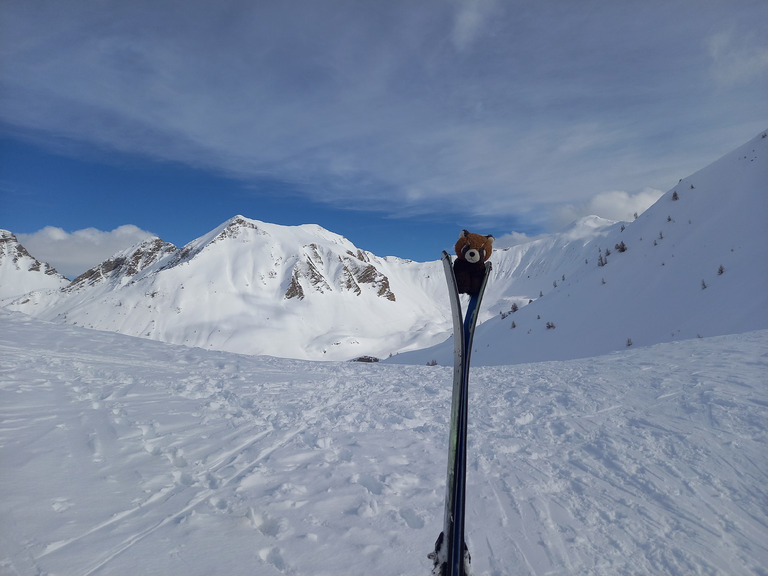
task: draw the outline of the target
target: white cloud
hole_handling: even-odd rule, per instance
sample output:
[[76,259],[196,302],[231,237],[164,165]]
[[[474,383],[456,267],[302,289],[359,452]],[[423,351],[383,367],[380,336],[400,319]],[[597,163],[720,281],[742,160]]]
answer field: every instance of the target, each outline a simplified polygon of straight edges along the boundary
[[625,191],[611,191],[597,194],[587,202],[578,205],[570,204],[562,205],[556,208],[553,215],[553,219],[557,226],[561,228],[583,217],[593,215],[613,221],[632,221],[635,214],[639,215],[657,201],[664,194],[661,190],[646,188],[635,194],[631,194]]
[[68,232],[58,227],[48,226],[34,233],[16,235],[20,243],[36,258],[51,265],[66,277],[73,279],[80,274],[104,261],[116,253],[155,235],[132,225],[122,225],[111,231],[102,231],[95,228],[89,228]]
[[506,249],[518,245],[525,244],[546,236],[547,235],[530,236],[524,233],[512,232],[511,233],[505,234],[495,239],[494,244],[494,249]]
[[454,45],[458,52],[462,52],[466,51],[481,33],[483,26],[491,16],[496,0],[459,0],[458,5],[459,9],[455,18],[452,39]]
[[744,37],[737,35],[732,31],[714,33],[708,40],[709,51],[712,61],[712,74],[719,85],[730,86],[751,81],[768,74],[768,46],[763,42],[749,42]]

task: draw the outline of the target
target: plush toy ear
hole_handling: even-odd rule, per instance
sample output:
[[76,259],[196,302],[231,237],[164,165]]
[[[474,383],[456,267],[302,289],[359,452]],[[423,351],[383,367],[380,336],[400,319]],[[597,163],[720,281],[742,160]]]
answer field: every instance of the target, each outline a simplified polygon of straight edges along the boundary
[[460,235],[460,238],[466,238],[469,234],[468,230],[464,229],[463,229]]
[[486,237],[489,241],[492,245],[495,239],[493,235],[487,235]]

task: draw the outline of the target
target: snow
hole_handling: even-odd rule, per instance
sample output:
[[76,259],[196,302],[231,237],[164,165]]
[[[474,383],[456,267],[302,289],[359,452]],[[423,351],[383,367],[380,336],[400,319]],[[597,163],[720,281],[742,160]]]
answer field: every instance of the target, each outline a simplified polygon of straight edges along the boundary
[[[39,320],[0,309],[0,574],[264,574],[428,574],[432,564],[426,557],[441,529],[451,368],[441,367],[302,361],[207,351]],[[768,461],[766,457],[768,330],[648,346],[587,359],[473,368],[471,377],[467,532],[475,575],[614,574],[768,574]]]
[[[88,276],[88,282],[76,281],[61,291],[42,290],[2,302],[5,307],[50,320],[208,349],[316,360],[345,360],[364,355],[385,357],[394,352],[430,346],[444,340],[449,322],[447,313],[439,306],[445,297],[440,262],[416,263],[395,258],[381,258],[360,250],[344,238],[315,225],[281,226],[237,216],[178,250],[166,244],[164,250],[153,249],[151,257],[145,253],[152,242],[139,244],[119,253]],[[133,275],[126,275],[127,266],[115,267],[115,261],[148,262]],[[302,293],[288,298],[289,287],[295,284]]]
[[14,234],[9,231],[0,229],[0,299],[18,297],[35,290],[53,290],[63,288],[70,282],[47,264],[39,262],[20,246]]
[[[571,359],[594,356],[625,348],[628,344],[644,346],[683,339],[729,334],[768,328],[768,198],[768,139],[763,131],[748,143],[678,183],[632,223],[612,223],[589,217],[574,224],[571,230],[513,247],[491,257],[494,266],[483,308],[494,315],[478,327],[472,357],[473,365],[503,365],[521,362]],[[435,360],[442,365],[452,364],[452,341],[448,340],[436,346],[399,355],[392,362],[422,364]],[[616,247],[622,242],[627,249],[622,252]],[[520,309],[510,314],[513,302]]]
[[[0,575],[201,574],[429,574],[434,541],[442,528],[452,368],[449,309],[440,263],[380,258],[315,225],[283,227],[237,216],[180,249],[154,238],[120,253],[72,285],[25,251],[10,232],[2,231],[0,278]],[[766,448],[768,349],[768,138],[764,134],[682,181],[632,223],[615,223],[589,216],[567,231],[494,252],[494,267],[474,343],[470,391],[467,533],[475,575],[768,575],[768,452]],[[358,355],[384,356],[399,351],[388,363],[338,362]]]

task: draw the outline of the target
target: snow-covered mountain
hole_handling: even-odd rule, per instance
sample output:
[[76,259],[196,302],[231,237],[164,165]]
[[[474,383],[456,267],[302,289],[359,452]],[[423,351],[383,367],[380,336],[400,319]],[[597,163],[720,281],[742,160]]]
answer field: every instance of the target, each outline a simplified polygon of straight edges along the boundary
[[384,356],[399,350],[428,346],[444,340],[449,321],[440,303],[442,284],[430,277],[440,278],[439,262],[422,264],[395,258],[381,258],[359,249],[343,237],[315,225],[286,227],[237,216],[180,249],[155,237],[120,253],[75,279],[64,290],[35,292],[14,300],[7,306],[47,320],[58,320],[81,326],[212,349],[306,359],[347,359],[362,355]]
[[[754,139],[677,184],[633,222],[609,224],[588,219],[571,232],[526,244],[493,256],[494,268],[491,286],[493,307],[506,298],[510,305],[476,330],[472,364],[495,365],[589,357],[624,348],[698,337],[739,333],[768,327],[768,199],[768,137],[763,132]],[[452,341],[447,341],[433,348],[400,355],[393,362],[452,364]]]
[[[420,263],[389,257],[383,259],[316,225],[281,226],[237,216],[180,249],[155,237],[124,251],[77,278],[62,291],[59,285],[2,285],[7,296],[36,291],[2,301],[6,307],[45,319],[203,348],[304,359],[344,360],[360,356],[386,357],[396,353],[395,362],[451,363],[449,306],[440,261]],[[621,348],[695,337],[734,333],[768,327],[768,225],[768,138],[763,134],[679,183],[633,222],[611,222],[595,217],[583,218],[566,231],[493,253],[493,269],[476,337],[473,364],[502,364],[592,356]],[[449,251],[454,238],[445,239]]]
[[14,234],[6,230],[0,230],[0,299],[18,296],[36,290],[54,290],[66,287],[69,281],[48,264],[40,262],[29,253],[18,241]]
[[177,247],[156,237],[147,239],[128,249],[117,253],[101,264],[90,269],[73,280],[66,288],[66,292],[70,293],[92,288],[101,285],[105,285],[110,289],[125,285],[141,272],[169,255],[173,254],[177,251]]

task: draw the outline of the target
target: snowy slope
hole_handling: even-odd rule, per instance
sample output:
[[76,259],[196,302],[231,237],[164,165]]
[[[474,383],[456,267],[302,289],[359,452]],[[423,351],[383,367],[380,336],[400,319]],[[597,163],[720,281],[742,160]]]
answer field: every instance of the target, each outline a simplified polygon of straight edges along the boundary
[[[521,286],[519,281],[525,274],[526,290],[515,292],[522,297],[518,312],[500,314],[477,329],[472,360],[474,365],[499,365],[532,361],[569,359],[597,355],[627,347],[768,328],[768,198],[768,139],[763,132],[755,139],[679,183],[633,222],[593,226],[597,235],[586,235],[580,247],[577,241],[551,244],[534,263],[509,269],[509,258],[493,256],[495,266],[490,289],[498,292],[501,286]],[[421,364],[434,359],[441,364],[452,364],[452,343],[448,341],[434,348],[400,355],[392,361]],[[535,299],[531,304],[522,308],[524,298]]]
[[[432,563],[426,558],[441,528],[451,370],[443,367],[294,361],[192,349],[38,320],[0,310],[0,573],[12,575],[54,574],[91,575],[178,574],[201,576],[242,574],[312,576],[428,574]],[[768,331],[637,348],[590,359],[474,369],[471,381],[467,534],[476,576],[583,575],[765,575],[768,562],[768,464],[766,453]]]
[[35,259],[18,241],[14,234],[5,230],[0,230],[0,299],[19,296],[35,290],[57,290],[67,285],[69,281],[50,266]]

